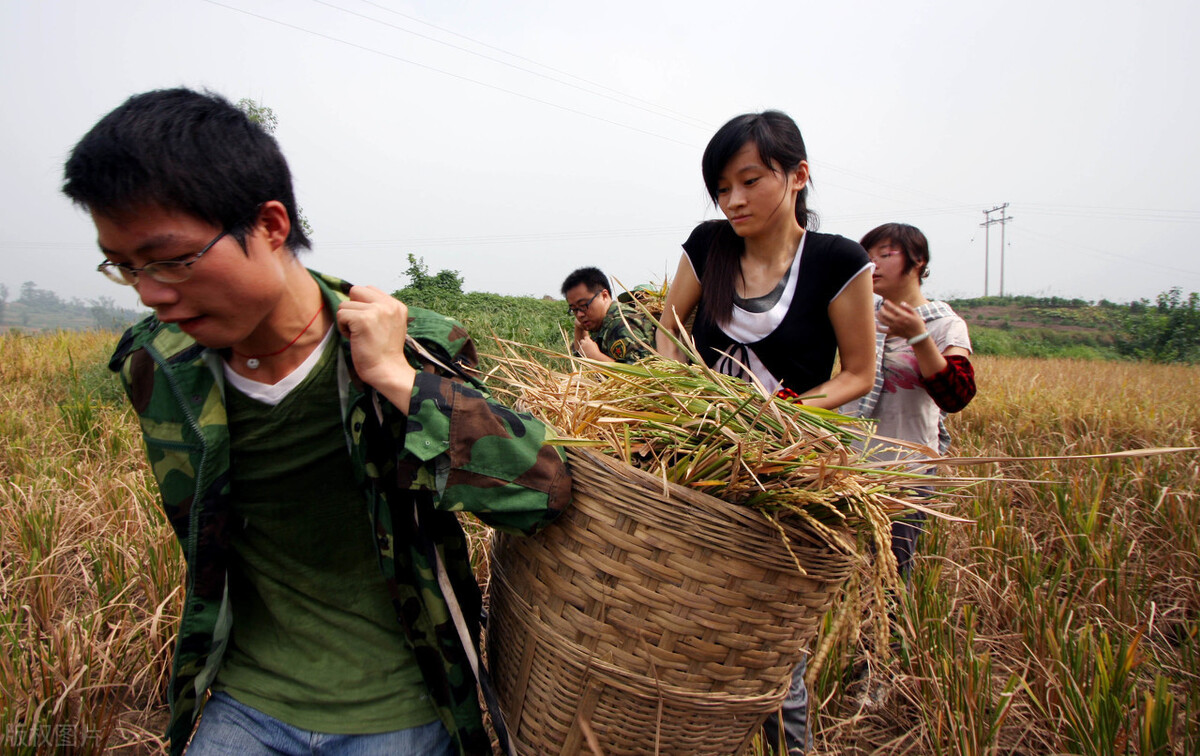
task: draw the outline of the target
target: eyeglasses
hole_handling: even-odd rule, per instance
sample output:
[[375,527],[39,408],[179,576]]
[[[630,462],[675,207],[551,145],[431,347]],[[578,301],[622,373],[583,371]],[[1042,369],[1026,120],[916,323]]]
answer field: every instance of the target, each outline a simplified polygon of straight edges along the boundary
[[604,290],[602,289],[596,292],[593,296],[584,303],[578,306],[570,305],[568,308],[569,314],[573,317],[577,317],[580,315],[585,313],[587,309],[592,303]]
[[229,230],[224,230],[197,253],[170,260],[152,262],[139,268],[128,264],[106,261],[97,266],[97,270],[116,283],[123,285],[135,285],[140,274],[145,274],[157,282],[171,284],[181,283],[193,277],[191,267],[197,262],[219,241],[228,234]]
[[882,261],[902,254],[899,250],[890,249],[892,250],[887,250],[880,253],[874,253],[868,252],[868,257],[870,261],[875,262],[882,262]]

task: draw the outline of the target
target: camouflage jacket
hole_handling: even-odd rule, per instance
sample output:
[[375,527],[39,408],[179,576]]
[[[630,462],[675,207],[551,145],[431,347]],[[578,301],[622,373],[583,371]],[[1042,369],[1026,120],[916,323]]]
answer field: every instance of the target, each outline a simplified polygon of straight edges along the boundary
[[650,355],[650,350],[641,344],[654,345],[654,326],[647,321],[646,317],[633,306],[614,301],[612,301],[600,326],[591,335],[600,350],[618,362],[631,363]]
[[[427,352],[424,358],[408,353],[418,372],[407,417],[355,376],[348,340],[341,340],[337,370],[346,441],[373,528],[383,579],[440,717],[463,754],[492,753],[479,710],[475,680],[435,570],[442,564],[477,648],[481,599],[470,565],[468,548],[454,511],[471,511],[490,525],[509,531],[532,532],[548,522],[569,502],[571,482],[560,450],[543,444],[548,432],[544,425],[488,399],[476,383],[450,379],[449,372],[476,362],[475,346],[458,322],[420,308],[409,308],[409,332]],[[169,686],[171,754],[181,754],[198,717],[204,695],[218,672],[234,618],[229,615],[226,574],[230,558],[230,441],[225,413],[222,356],[151,316],[124,333],[111,361],[140,420],[148,456],[167,516],[183,549],[187,567],[186,593]],[[313,273],[332,311],[347,297],[350,284]]]

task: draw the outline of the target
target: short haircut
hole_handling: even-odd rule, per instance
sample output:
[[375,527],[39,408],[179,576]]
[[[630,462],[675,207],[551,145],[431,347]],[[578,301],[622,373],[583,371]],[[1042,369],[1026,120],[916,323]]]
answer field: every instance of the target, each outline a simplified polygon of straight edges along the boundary
[[611,293],[611,288],[607,276],[596,267],[584,267],[576,270],[569,275],[562,284],[561,292],[565,297],[567,292],[580,284],[585,284],[588,290],[594,294],[602,290],[607,290]]
[[286,244],[291,251],[312,247],[300,222],[289,169],[276,140],[242,111],[220,95],[179,88],[137,94],[98,121],[73,149],[65,165],[63,191],[73,202],[101,216],[119,216],[149,205],[184,213],[226,230],[244,243],[245,232],[254,224],[261,204],[275,199],[285,205],[292,225]]
[[918,281],[922,281],[928,277],[930,256],[927,238],[918,228],[907,224],[897,223],[888,223],[871,230],[860,240],[863,248],[869,250],[877,245],[890,243],[900,249],[905,255],[904,273],[914,268],[918,268]]

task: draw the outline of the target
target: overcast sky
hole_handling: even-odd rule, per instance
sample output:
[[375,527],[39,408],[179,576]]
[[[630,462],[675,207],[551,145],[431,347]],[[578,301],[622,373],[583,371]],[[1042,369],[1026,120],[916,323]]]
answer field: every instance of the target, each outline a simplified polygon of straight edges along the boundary
[[[857,239],[878,224],[896,220],[920,226],[930,238],[932,262],[927,294],[940,297],[983,295],[985,280],[985,210],[1006,202],[1004,293],[1131,301],[1176,287],[1200,291],[1200,260],[1193,248],[1200,225],[1199,52],[1200,2],[885,2],[572,0],[376,0],[0,0],[0,131],[6,146],[0,176],[0,279],[14,296],[30,280],[65,297],[136,299],[93,271],[100,258],[89,218],[59,194],[62,161],[87,128],[133,93],[176,85],[212,89],[236,101],[247,96],[273,109],[279,120],[277,136],[293,170],[299,202],[314,228],[310,267],[389,290],[405,286],[406,253],[422,256],[430,271],[458,270],[468,291],[557,297],[562,279],[576,267],[595,264],[627,286],[673,275],[685,237],[697,221],[717,216],[702,186],[699,158],[714,130],[734,115],[775,107],[795,117],[807,142],[822,230]],[[1000,291],[1000,224],[990,227],[989,294]]]

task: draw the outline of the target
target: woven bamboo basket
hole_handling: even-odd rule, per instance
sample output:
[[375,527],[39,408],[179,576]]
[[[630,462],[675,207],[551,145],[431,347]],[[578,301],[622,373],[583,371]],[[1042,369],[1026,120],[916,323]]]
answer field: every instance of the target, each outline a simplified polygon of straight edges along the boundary
[[783,700],[793,670],[817,632],[819,621],[852,571],[852,559],[806,529],[784,524],[795,558],[789,554],[780,531],[759,513],[662,480],[607,456],[573,449],[569,452],[575,489],[574,504],[551,526],[532,539],[496,534],[492,544],[488,657],[512,740],[521,756],[593,754],[597,744],[603,756],[737,754],[744,752],[764,719]]

